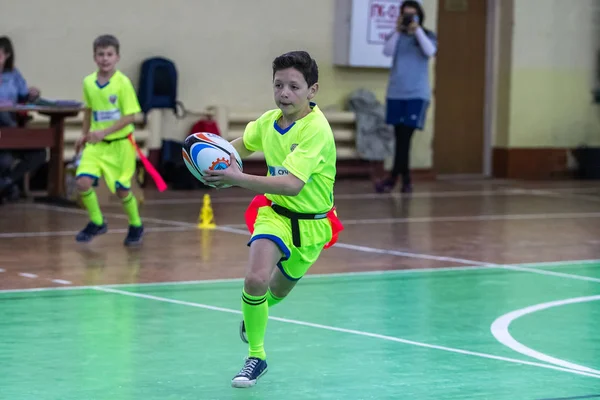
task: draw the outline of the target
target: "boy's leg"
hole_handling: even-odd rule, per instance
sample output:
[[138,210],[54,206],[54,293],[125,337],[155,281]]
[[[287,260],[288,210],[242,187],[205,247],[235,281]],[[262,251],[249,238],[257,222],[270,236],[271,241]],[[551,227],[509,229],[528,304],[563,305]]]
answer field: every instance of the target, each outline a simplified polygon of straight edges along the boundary
[[273,240],[266,238],[260,238],[252,241],[250,248],[250,257],[242,295],[242,309],[249,345],[249,356],[240,372],[232,379],[232,387],[243,388],[253,386],[259,377],[265,373],[267,369],[264,341],[268,318],[268,311],[267,294],[270,277],[275,266],[282,256],[282,250]]
[[85,147],[78,167],[76,173],[76,183],[83,205],[88,212],[90,221],[83,230],[77,234],[76,239],[79,242],[89,242],[96,236],[107,232],[107,225],[103,218],[95,191],[92,187],[101,175],[101,143],[92,146],[89,145]]
[[138,202],[131,190],[132,181],[134,177],[136,169],[136,155],[135,150],[130,142],[126,139],[110,142],[111,150],[110,155],[106,158],[105,171],[106,182],[112,192],[116,194],[121,199],[125,213],[128,217],[129,223],[129,227],[127,235],[124,241],[124,246],[135,246],[142,243],[143,227],[138,208]]
[[107,225],[104,221],[95,191],[92,187],[94,180],[88,176],[80,175],[76,181],[78,190],[80,194],[81,200],[89,215],[90,221],[83,230],[77,234],[76,239],[79,242],[89,242],[96,236],[107,232]]
[[117,192],[118,197],[122,200],[124,210],[128,217],[129,225],[128,233],[124,241],[125,246],[132,246],[142,244],[143,226],[139,213],[137,200],[131,191],[132,190],[118,189]]
[[[291,279],[288,275],[284,274],[281,268],[274,268],[269,282],[269,286],[266,293],[267,303],[269,308],[281,302],[292,290],[298,281],[298,279]],[[248,343],[248,340],[244,320],[242,320],[240,324],[240,338],[244,343]]]

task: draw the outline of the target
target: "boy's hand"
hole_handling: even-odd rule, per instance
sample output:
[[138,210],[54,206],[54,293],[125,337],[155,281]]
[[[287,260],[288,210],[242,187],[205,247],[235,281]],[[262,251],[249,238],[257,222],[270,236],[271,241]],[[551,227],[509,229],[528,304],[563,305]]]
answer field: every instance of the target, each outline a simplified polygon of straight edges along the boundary
[[230,155],[230,165],[228,168],[221,170],[204,170],[203,172],[204,174],[203,179],[205,182],[218,188],[225,186],[235,186],[240,182],[244,175],[240,169],[235,156],[232,152]]
[[106,133],[103,129],[99,131],[90,131],[87,136],[87,141],[91,143],[97,143],[103,140],[106,135]]

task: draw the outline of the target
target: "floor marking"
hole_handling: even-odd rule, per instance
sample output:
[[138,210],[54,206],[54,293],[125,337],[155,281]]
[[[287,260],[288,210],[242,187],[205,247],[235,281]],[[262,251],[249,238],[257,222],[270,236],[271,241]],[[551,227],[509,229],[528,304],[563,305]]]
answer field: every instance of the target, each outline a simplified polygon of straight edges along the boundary
[[[510,358],[448,347],[424,343],[395,337],[360,331],[301,321],[284,318],[269,316],[270,320],[291,324],[344,333],[390,341],[426,348],[490,359],[531,366],[562,371],[566,372],[600,379],[600,375],[551,365]],[[156,301],[205,309],[215,311],[234,314],[241,315],[241,311],[198,303],[190,302],[132,292],[123,291],[104,287],[93,287],[92,289],[98,291]]]
[[[0,238],[14,238],[37,237],[44,237],[67,236],[74,236],[78,234],[79,230],[77,231],[58,231],[36,232],[14,232],[0,233]],[[190,227],[148,227],[150,228],[145,228],[144,232],[171,232],[188,231],[194,229]],[[109,229],[106,234],[120,234],[127,233],[129,229]]]
[[600,371],[546,355],[530,348],[522,344],[513,338],[509,332],[509,326],[513,321],[526,315],[550,308],[573,304],[595,301],[600,300],[600,295],[592,296],[574,298],[543,303],[510,312],[496,319],[492,324],[490,329],[494,337],[502,344],[517,352],[544,362],[562,367],[587,373],[596,374],[600,377]]
[[73,283],[70,281],[58,279],[52,279],[51,281],[54,283],[65,285],[70,285]]
[[[337,242],[333,247],[343,248],[356,251],[370,253],[396,256],[410,258],[423,259],[448,262],[474,266],[484,266],[492,268],[498,268],[516,271],[526,272],[548,276],[552,276],[569,279],[600,283],[600,279],[578,275],[550,271],[538,270],[524,267],[481,262],[474,260],[409,252],[374,248],[372,247],[341,243]],[[153,218],[143,218],[146,221],[184,227],[196,227],[196,224],[191,223]],[[87,212],[80,210],[76,210],[53,206],[39,205],[35,205],[36,208],[52,210],[61,212],[81,214],[87,214]],[[223,226],[217,226],[215,230],[219,231],[239,234],[249,236],[248,230],[240,229]],[[103,214],[106,216],[121,219],[128,219],[127,216],[120,214]]]
[[596,202],[600,202],[600,197],[593,196],[589,195],[574,193],[561,193],[554,190],[533,190],[532,193],[534,195],[559,198],[565,199],[582,200]]
[[29,278],[31,279],[39,277],[37,276],[39,275],[28,273],[20,273],[17,275],[24,277]]
[[[443,222],[459,222],[482,221],[524,220],[534,220],[539,219],[543,220],[552,219],[577,219],[600,218],[600,212],[595,212],[591,213],[559,213],[537,214],[512,214],[461,216],[419,217],[391,218],[381,218],[346,220],[343,221],[344,225],[388,224],[399,223]],[[243,227],[246,225],[240,224],[234,225],[225,225],[229,227]]]
[[[40,292],[63,290],[82,290],[94,287],[119,288],[138,287],[154,287],[188,285],[206,285],[224,283],[243,282],[244,278],[211,279],[161,282],[91,285],[64,287],[46,287],[22,289],[6,289],[0,290],[0,294],[7,293]],[[471,271],[490,270],[496,267],[485,265],[480,266],[462,266],[431,268],[400,269],[394,270],[385,270],[346,272],[317,274],[311,273],[305,276],[302,280],[309,280],[325,278],[348,277],[380,276],[397,275],[427,273]],[[515,265],[526,268],[531,268],[556,267],[561,265],[570,266],[570,263],[589,264],[600,264],[600,260],[568,260],[566,261],[540,262],[519,264]]]
[[[576,219],[600,218],[600,212],[592,212],[590,213],[559,213],[537,214],[508,214],[488,215],[424,217],[384,218],[358,219],[350,219],[342,221],[345,225],[397,224],[404,223],[454,222],[489,221],[520,220]],[[0,238],[48,237],[59,236],[75,236],[80,231],[48,231],[46,232],[10,232],[0,233]],[[169,232],[188,231],[198,228],[194,225],[187,227],[152,227],[144,229],[147,232]],[[219,227],[225,229],[242,229],[247,226],[244,224],[226,224]],[[106,233],[113,234],[127,233],[127,229],[111,229]],[[117,218],[112,213],[107,215]],[[161,219],[159,223],[165,223]]]
[[[334,194],[335,200],[357,200],[378,199],[385,200],[390,199],[413,198],[432,198],[486,196],[492,196],[496,195],[503,196],[527,195],[527,193],[519,190],[515,191],[512,189],[500,189],[498,190],[445,191],[430,191],[414,192],[410,194],[394,193],[387,193],[383,194],[375,193],[345,194]],[[151,200],[145,200],[144,205],[193,204],[201,204],[203,197],[188,199],[173,199]],[[232,203],[250,203],[252,197],[241,196],[225,197],[213,196],[211,198],[213,203],[219,204]]]
[[[408,194],[403,194],[398,192],[382,194],[376,193],[364,193],[356,194],[348,193],[334,194],[336,200],[395,199],[410,198],[433,198],[456,197],[495,196],[511,196],[536,195],[541,189],[529,189],[510,187],[495,189],[451,191],[419,191]],[[145,200],[144,205],[194,204],[201,204],[202,197],[197,198],[177,199],[167,199]],[[221,204],[230,203],[249,203],[253,197],[241,196],[212,196],[213,203]],[[578,193],[594,193],[600,190],[600,188],[558,188],[552,190]]]

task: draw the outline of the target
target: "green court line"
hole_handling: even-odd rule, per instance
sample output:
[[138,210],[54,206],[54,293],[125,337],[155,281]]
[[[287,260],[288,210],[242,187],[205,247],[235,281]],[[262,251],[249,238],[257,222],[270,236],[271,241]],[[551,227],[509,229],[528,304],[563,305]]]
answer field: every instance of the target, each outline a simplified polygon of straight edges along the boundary
[[[547,272],[533,267],[552,267],[556,268],[577,265],[600,264],[600,260],[589,259],[591,260],[579,260],[514,264],[508,264],[504,265],[498,264],[486,264],[471,266],[464,266],[433,268],[410,269],[396,270],[386,270],[351,272],[339,273],[313,274],[306,275],[303,279],[317,279],[321,278],[377,276],[384,275],[397,275],[417,273],[430,273],[471,271],[499,269],[503,269],[515,272]],[[216,279],[183,281],[139,283],[96,285],[67,286],[59,287],[48,287],[21,289],[8,289],[0,290],[0,295],[4,293],[20,293],[54,291],[66,291],[95,288],[99,287],[114,288],[166,286],[205,284],[214,284],[234,282],[242,282],[245,278],[229,278],[227,279]],[[596,281],[600,282],[600,279],[591,278],[583,276],[555,273],[547,273],[551,276],[556,275],[560,277],[564,275],[565,278]]]

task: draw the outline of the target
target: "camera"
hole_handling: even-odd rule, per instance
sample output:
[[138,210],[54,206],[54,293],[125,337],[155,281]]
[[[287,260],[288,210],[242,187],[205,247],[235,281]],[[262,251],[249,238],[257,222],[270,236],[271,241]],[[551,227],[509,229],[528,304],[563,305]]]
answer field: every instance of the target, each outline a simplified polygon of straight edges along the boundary
[[419,19],[419,17],[415,14],[404,14],[402,18],[402,25],[404,26],[408,26],[414,21],[418,23]]

